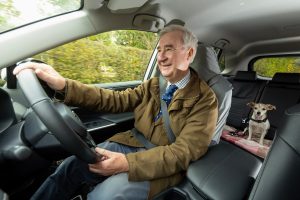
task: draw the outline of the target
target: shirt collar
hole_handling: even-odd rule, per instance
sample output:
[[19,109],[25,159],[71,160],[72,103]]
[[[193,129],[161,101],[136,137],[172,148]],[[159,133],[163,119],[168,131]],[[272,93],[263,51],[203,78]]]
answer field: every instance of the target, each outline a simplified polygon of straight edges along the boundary
[[[172,84],[174,84],[179,88],[177,89],[181,89],[183,88],[189,83],[191,75],[190,70],[189,70],[187,74],[179,81],[175,83]],[[171,86],[171,84],[168,80],[167,86],[168,88],[170,84]]]

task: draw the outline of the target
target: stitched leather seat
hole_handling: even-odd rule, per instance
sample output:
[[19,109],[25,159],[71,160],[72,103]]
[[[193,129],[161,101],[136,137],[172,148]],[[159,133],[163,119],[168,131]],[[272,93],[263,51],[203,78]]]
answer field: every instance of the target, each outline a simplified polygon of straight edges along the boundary
[[268,118],[270,122],[271,127],[266,137],[268,139],[273,139],[276,129],[281,125],[282,121],[282,116],[284,115],[284,111],[288,108],[299,103],[300,99],[300,73],[276,73],[271,81],[270,80],[264,89],[258,102],[266,103],[271,104],[276,106],[276,110],[268,113]]
[[300,179],[300,133],[299,135],[300,126],[299,122],[300,118],[300,104],[286,110],[280,127],[277,132],[277,136],[275,138],[271,149],[262,167],[262,169],[257,179],[253,188],[249,199],[254,200],[259,200],[264,199],[269,200],[296,199],[300,199],[299,185]]
[[205,156],[199,160],[191,164],[187,172],[187,176],[192,185],[204,199],[225,200],[244,199],[248,196],[260,169],[262,164],[261,160],[255,156],[230,143],[222,141],[218,145],[211,147]]
[[266,81],[257,80],[256,72],[254,71],[238,71],[235,77],[231,78],[227,78],[229,79],[227,80],[231,82],[233,86],[232,103],[228,118],[227,119],[227,123],[228,125],[238,129],[241,130],[244,128],[243,120],[247,119],[250,113],[251,109],[251,108],[246,105],[248,103],[252,101],[254,102],[259,98],[260,94],[266,83]]
[[213,48],[214,47],[207,47],[199,44],[197,51],[194,61],[191,66],[198,74],[201,79],[205,80],[215,93],[218,100],[219,114],[216,128],[213,139],[211,144],[215,144],[219,143],[223,128],[226,123],[230,108],[231,104],[232,96],[232,84],[228,81],[221,75],[220,66],[219,67],[217,56]]

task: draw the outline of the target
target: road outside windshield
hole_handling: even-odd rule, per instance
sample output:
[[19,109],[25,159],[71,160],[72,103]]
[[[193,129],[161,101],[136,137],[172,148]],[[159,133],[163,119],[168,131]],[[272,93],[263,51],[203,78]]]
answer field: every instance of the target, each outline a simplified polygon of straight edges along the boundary
[[81,8],[81,0],[0,0],[0,33],[19,27],[23,25],[47,18],[57,15],[70,12]]

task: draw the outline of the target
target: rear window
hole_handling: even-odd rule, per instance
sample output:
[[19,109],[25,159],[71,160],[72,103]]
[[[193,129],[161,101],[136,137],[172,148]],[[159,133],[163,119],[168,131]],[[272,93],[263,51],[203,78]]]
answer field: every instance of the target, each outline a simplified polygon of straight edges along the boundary
[[268,78],[272,78],[276,72],[293,73],[300,73],[300,56],[279,56],[277,57],[266,57],[257,59],[253,64],[253,70],[256,71],[259,76]]
[[0,0],[0,33],[16,28],[20,26],[57,15],[61,14],[66,13],[80,9],[82,4],[81,0]]

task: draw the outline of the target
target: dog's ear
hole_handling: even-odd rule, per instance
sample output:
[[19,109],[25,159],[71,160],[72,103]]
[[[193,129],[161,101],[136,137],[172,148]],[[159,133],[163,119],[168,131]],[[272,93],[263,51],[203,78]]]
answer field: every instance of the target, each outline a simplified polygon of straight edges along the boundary
[[255,104],[254,102],[251,102],[247,103],[247,107],[248,106],[252,108],[256,105]]
[[276,106],[269,104],[267,104],[267,110],[276,110]]

